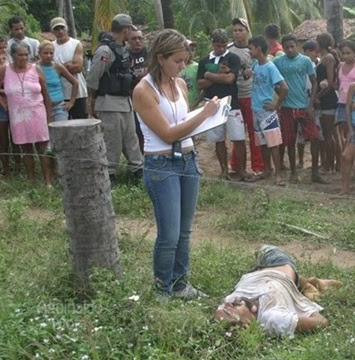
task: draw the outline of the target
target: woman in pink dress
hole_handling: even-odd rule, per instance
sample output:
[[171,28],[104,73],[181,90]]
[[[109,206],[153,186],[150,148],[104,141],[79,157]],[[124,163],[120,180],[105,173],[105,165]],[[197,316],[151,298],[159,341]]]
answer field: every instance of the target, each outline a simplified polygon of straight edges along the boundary
[[[5,180],[9,175],[9,158],[7,154],[9,151],[9,142],[8,119],[6,98],[2,88],[0,88],[0,158],[3,168],[3,172],[0,176],[4,176]],[[6,37],[0,36],[0,66],[4,65],[8,62],[6,58],[7,52],[7,42]]]
[[[35,182],[35,168],[33,154],[33,144],[40,155],[44,155],[49,139],[48,124],[50,122],[51,104],[42,70],[37,66],[28,62],[29,48],[27,44],[20,41],[12,44],[10,49],[10,53],[14,62],[0,67],[0,85],[4,84],[4,89],[7,99],[10,122],[10,126],[13,142],[17,145],[21,145],[23,155],[23,162],[26,168],[29,180]],[[52,175],[50,163],[50,157],[40,156],[40,162],[44,177],[45,186],[49,186],[52,180]]]

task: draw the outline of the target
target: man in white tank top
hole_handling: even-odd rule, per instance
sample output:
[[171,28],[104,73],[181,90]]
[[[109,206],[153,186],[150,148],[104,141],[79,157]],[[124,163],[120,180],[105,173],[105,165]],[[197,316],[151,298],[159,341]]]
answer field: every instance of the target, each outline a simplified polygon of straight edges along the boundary
[[[69,119],[83,119],[88,117],[87,108],[87,94],[86,81],[82,72],[83,64],[83,47],[79,40],[68,37],[68,27],[64,18],[56,17],[51,20],[50,25],[51,31],[57,39],[53,42],[55,49],[54,58],[54,62],[63,64],[66,68],[78,81],[79,85],[79,89],[76,100],[73,107],[69,111]],[[62,84],[64,93],[65,101],[69,101],[71,96],[72,86],[64,77],[61,77]]]

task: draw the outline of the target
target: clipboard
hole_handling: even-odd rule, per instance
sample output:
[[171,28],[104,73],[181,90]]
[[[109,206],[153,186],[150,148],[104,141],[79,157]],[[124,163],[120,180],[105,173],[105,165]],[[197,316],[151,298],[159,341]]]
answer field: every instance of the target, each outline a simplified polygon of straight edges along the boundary
[[[230,102],[231,104],[231,96],[226,96],[220,100],[220,106],[216,114],[208,118],[194,130],[180,140],[187,139],[210,130],[227,122],[229,112],[231,109]],[[200,108],[195,110],[188,113],[184,121],[188,120],[195,116],[201,112],[203,108]]]

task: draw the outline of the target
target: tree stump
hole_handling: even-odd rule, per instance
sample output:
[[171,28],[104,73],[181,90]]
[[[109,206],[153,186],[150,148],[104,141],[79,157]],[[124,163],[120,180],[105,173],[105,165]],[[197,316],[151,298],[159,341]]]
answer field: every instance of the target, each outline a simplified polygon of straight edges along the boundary
[[80,288],[86,288],[89,284],[90,268],[95,267],[101,267],[111,269],[118,277],[119,273],[119,263],[115,216],[112,203],[105,144],[100,120],[92,119],[76,120],[53,122],[49,125],[50,136],[53,149],[57,160],[59,181],[62,187],[62,196],[70,242],[70,250],[73,260],[75,283]]

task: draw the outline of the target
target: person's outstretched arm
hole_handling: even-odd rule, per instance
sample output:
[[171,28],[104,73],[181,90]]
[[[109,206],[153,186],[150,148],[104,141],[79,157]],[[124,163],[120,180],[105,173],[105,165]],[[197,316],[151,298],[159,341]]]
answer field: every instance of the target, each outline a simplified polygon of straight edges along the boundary
[[315,331],[322,328],[328,327],[330,324],[328,320],[318,312],[314,312],[310,317],[300,316],[299,316],[296,328],[296,332],[310,332]]

